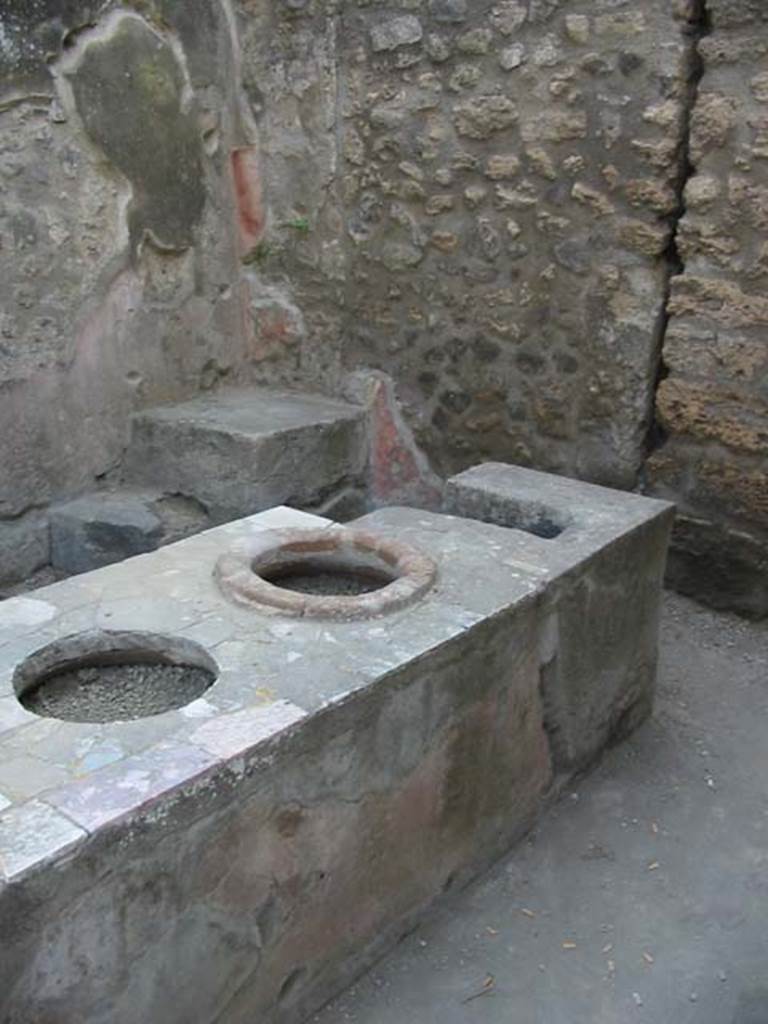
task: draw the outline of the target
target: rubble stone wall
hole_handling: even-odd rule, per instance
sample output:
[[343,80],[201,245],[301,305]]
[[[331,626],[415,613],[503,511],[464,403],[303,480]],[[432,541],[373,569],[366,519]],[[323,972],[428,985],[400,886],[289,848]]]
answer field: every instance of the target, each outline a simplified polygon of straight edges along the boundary
[[[246,90],[257,102],[272,225],[252,272],[263,279],[288,274],[300,287],[304,313],[314,319],[297,362],[317,377],[365,365],[391,374],[417,439],[442,474],[485,458],[501,458],[630,488],[637,480],[651,421],[660,339],[670,267],[667,252],[681,190],[681,154],[695,53],[691,10],[659,0],[643,4],[546,0],[355,2],[335,3],[240,0]],[[285,351],[282,338],[270,348],[273,362]]]

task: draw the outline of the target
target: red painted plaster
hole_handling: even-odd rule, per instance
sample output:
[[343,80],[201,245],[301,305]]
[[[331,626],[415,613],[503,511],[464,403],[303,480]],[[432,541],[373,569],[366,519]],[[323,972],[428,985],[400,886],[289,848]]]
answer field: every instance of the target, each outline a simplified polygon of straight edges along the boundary
[[236,197],[239,229],[242,255],[247,255],[256,247],[263,233],[266,219],[263,204],[263,198],[258,153],[255,146],[232,149],[231,158],[232,171]]

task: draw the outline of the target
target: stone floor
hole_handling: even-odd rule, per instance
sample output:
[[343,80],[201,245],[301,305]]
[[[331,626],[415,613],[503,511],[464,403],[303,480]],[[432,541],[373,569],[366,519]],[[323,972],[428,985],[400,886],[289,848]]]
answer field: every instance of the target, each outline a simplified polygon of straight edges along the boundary
[[712,612],[671,593],[666,599],[659,692],[654,717],[628,742],[610,752],[591,775],[566,793],[527,841],[479,882],[450,898],[368,975],[315,1018],[316,1024],[521,1024],[768,1024],[768,623],[756,624]]

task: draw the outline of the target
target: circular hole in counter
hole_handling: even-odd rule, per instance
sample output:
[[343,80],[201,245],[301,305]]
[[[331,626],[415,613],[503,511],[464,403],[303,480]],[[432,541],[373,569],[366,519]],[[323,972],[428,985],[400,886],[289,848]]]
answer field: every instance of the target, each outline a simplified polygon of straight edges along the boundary
[[300,617],[351,620],[374,617],[405,607],[422,597],[436,580],[437,568],[433,559],[398,541],[352,529],[327,528],[316,530],[294,529],[267,531],[223,554],[216,564],[215,577],[223,593],[238,603],[263,611]]
[[95,723],[126,721],[149,717],[183,707],[202,696],[214,683],[218,675],[218,666],[202,647],[184,638],[146,632],[122,631],[91,631],[63,638],[36,651],[17,666],[12,680],[18,701],[36,715],[68,721]]

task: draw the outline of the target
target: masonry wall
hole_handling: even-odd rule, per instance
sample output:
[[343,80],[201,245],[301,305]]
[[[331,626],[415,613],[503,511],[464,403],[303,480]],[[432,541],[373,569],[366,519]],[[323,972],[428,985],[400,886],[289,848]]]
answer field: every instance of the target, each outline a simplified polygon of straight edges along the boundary
[[[0,432],[0,537],[5,575],[22,576],[47,559],[46,506],[118,476],[132,410],[245,379],[355,397],[380,393],[361,388],[359,370],[386,373],[417,444],[441,476],[492,457],[625,488],[644,487],[682,503],[672,578],[681,588],[752,612],[765,611],[766,524],[763,267],[767,14],[757,0],[313,0],[135,0],[123,5],[48,1],[0,15]],[[419,459],[384,431],[377,472],[388,484]],[[435,495],[432,478],[416,469],[423,495]]]
[[182,398],[238,373],[248,360],[238,282],[239,248],[230,153],[250,142],[236,77],[235,44],[227,13],[215,0],[164,0],[120,6],[74,0],[11,4],[0,7],[0,545],[4,578],[22,577],[47,561],[48,535],[44,512],[48,503],[90,489],[116,471],[127,439],[129,415],[136,407]]
[[709,32],[699,43],[703,73],[691,119],[690,158],[692,172],[685,189],[685,211],[677,236],[683,272],[674,279],[663,353],[665,378],[659,387],[657,407],[663,442],[650,459],[648,473],[652,491],[678,501],[679,513],[671,566],[672,581],[682,589],[724,607],[737,607],[757,615],[768,611],[768,314],[768,10],[763,3],[709,0]]
[[485,457],[501,458],[631,488],[637,480],[650,423],[669,269],[667,255],[673,216],[679,205],[681,147],[694,57],[686,7],[658,0],[640,5],[606,2],[414,0],[400,4],[243,2],[244,70],[253,94],[260,85],[261,139],[274,226],[253,273],[289,273],[315,320],[302,360],[315,373],[365,365],[391,373],[416,436],[440,472],[449,473]]
[[681,504],[669,577],[676,586],[711,602],[758,614],[768,609],[766,594],[765,317],[760,298],[765,210],[762,160],[768,13],[757,0],[648,2],[406,0],[402,3],[241,2],[245,73],[259,93],[261,145],[273,222],[252,272],[262,282],[291,277],[310,325],[305,337],[290,336],[292,361],[273,343],[262,369],[267,377],[287,372],[332,381],[346,368],[376,367],[393,376],[405,415],[436,470],[444,475],[487,457],[516,462],[622,487],[650,489]]

